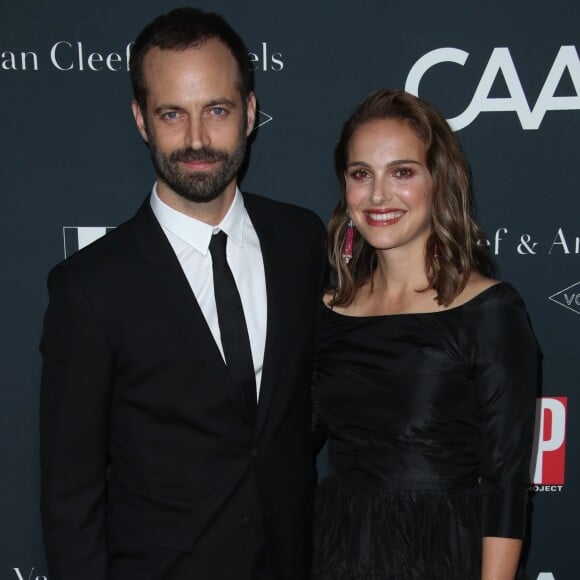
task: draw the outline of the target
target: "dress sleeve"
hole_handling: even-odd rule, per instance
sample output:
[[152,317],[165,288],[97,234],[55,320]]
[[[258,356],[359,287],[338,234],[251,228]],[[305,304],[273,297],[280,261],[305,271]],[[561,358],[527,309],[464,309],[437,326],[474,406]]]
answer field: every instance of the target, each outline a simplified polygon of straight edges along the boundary
[[538,388],[540,352],[523,303],[516,291],[507,284],[502,284],[492,300],[483,304],[475,325],[477,352],[476,376],[478,397],[478,415],[481,432],[480,486],[482,501],[482,536],[522,538],[525,532],[528,499],[529,471],[535,420],[535,402]]

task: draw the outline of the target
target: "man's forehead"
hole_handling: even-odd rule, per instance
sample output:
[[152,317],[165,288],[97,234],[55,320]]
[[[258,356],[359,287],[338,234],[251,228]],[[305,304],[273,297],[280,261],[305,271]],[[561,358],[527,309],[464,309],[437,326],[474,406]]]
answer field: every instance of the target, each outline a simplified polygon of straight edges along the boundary
[[[227,45],[217,38],[208,38],[202,42],[183,48],[172,49],[157,47],[153,47],[145,54],[143,64],[143,78],[145,91],[148,98],[153,98],[157,101],[177,101],[181,98],[192,98],[210,101],[221,98],[227,98],[234,101],[244,100],[241,73],[237,62]],[[148,106],[154,104],[148,101]]]
[[236,68],[238,66],[235,58],[229,47],[219,39],[214,37],[210,37],[196,42],[186,46],[175,48],[165,48],[157,46],[152,47],[145,53],[143,61],[145,65],[154,63],[156,61],[180,61],[185,65],[190,62],[198,60],[200,56],[217,60],[221,60],[223,65],[229,64]]

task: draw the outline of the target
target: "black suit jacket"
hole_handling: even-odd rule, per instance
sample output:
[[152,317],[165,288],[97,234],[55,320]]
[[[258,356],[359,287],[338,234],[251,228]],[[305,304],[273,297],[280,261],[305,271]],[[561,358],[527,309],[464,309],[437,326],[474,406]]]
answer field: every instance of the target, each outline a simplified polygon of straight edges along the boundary
[[44,358],[41,395],[42,512],[45,544],[51,580],[222,580],[250,578],[257,521],[262,521],[276,579],[301,580],[308,577],[313,473],[310,430],[311,420],[309,395],[316,307],[324,274],[324,230],[318,217],[306,210],[245,193],[244,202],[260,240],[267,285],[267,332],[261,388],[256,423],[252,425],[175,255],[146,200],[136,216],[100,240],[58,265],[49,275],[49,302],[41,345]]

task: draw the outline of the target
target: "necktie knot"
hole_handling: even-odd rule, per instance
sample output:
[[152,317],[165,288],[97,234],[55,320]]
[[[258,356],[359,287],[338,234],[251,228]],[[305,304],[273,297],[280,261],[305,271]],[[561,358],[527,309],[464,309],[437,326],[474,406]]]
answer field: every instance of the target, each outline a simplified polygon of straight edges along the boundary
[[209,246],[209,249],[214,263],[222,263],[226,261],[226,255],[227,235],[224,231],[220,231],[219,233],[212,235]]

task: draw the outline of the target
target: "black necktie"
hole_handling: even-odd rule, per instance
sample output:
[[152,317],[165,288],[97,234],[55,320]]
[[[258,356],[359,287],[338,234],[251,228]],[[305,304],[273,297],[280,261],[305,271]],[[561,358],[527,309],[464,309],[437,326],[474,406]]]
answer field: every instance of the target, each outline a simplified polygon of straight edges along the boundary
[[223,231],[212,236],[209,248],[212,255],[214,290],[222,345],[227,366],[231,376],[238,388],[248,410],[252,423],[255,419],[257,403],[255,376],[248,332],[240,296],[234,278],[226,260],[226,253],[227,235]]

